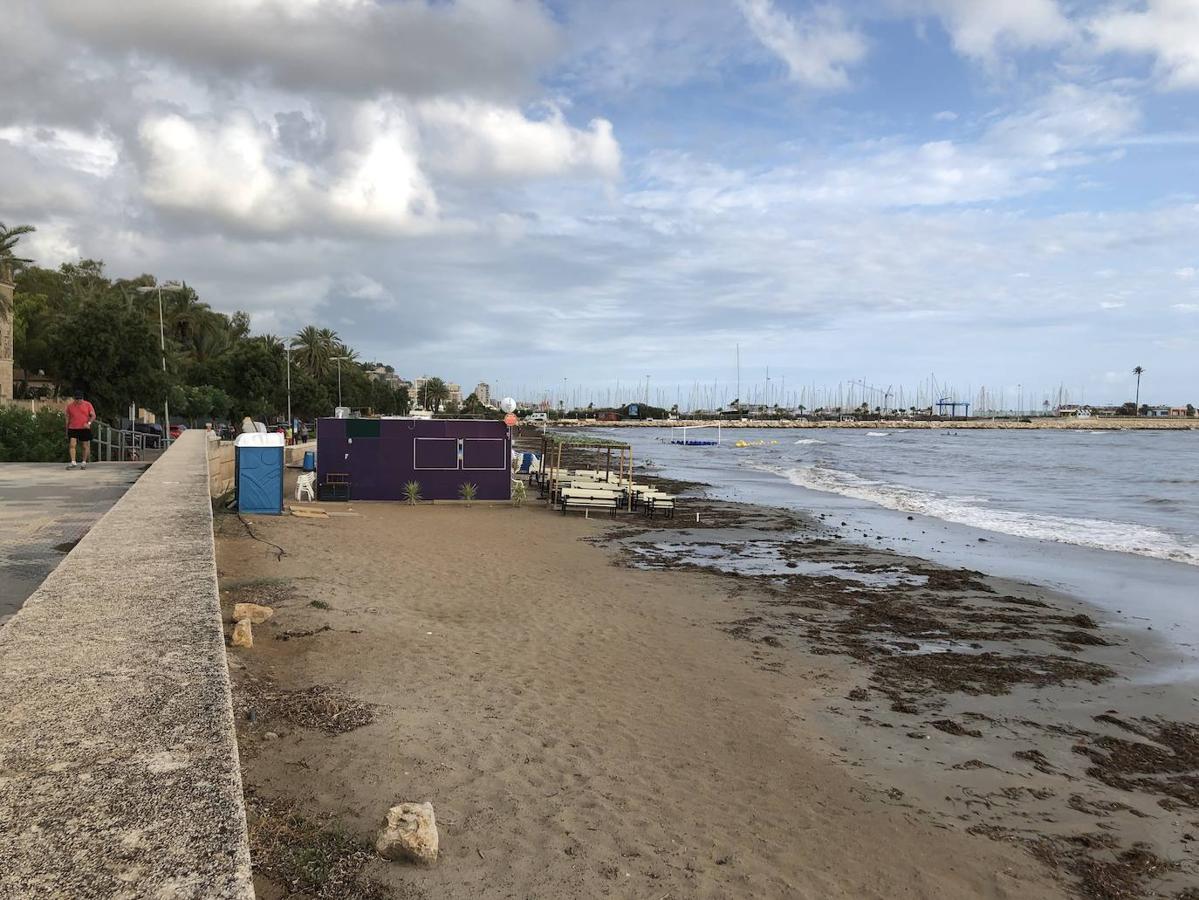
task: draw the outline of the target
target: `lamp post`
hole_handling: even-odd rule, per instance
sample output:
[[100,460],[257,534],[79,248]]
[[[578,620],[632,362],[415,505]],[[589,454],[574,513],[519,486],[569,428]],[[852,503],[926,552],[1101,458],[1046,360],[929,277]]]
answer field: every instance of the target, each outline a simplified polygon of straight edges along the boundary
[[292,416],[291,397],[291,371],[290,352],[292,348],[290,339],[285,345],[287,370],[286,375],[287,399],[287,428],[290,430],[293,424]]
[[[144,293],[157,292],[160,332],[160,343],[162,371],[164,375],[164,382],[167,371],[165,353],[165,335],[162,294],[163,289],[174,292],[185,290],[184,286],[176,282],[169,282],[152,286],[144,286],[137,288],[138,293]],[[163,436],[164,443],[169,447],[170,441],[169,396],[169,386],[164,397],[164,416],[165,420]]]
[[338,356],[330,358],[337,361],[338,385],[338,407],[342,407],[341,367],[339,363],[343,360],[348,360],[349,356]]

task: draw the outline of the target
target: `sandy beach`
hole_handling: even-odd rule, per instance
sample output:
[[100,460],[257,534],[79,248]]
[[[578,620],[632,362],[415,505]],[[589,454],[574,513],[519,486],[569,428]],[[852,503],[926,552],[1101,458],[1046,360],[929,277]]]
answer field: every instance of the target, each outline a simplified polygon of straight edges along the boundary
[[[251,517],[255,540],[234,516],[217,517],[222,600],[266,602],[277,614],[255,630],[255,646],[230,652],[259,895],[265,897],[1064,897],[1194,896],[1194,730],[1184,722],[1193,698],[1168,687],[1142,685],[1123,674],[1131,654],[1150,659],[1152,645],[1102,632],[1079,603],[1037,589],[825,540],[818,524],[775,511],[696,500],[685,508],[693,521],[565,517],[542,506],[337,504],[339,516],[319,519]],[[429,870],[383,862],[369,849],[389,805],[408,800],[433,802],[442,831],[442,859]],[[972,648],[933,656],[908,652],[933,630]]]

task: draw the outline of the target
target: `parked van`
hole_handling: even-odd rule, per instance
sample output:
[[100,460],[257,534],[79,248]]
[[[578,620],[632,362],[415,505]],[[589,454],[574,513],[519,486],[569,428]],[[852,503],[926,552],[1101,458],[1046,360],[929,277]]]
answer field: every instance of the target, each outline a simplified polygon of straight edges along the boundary
[[535,412],[528,415],[524,420],[526,423],[537,424],[543,424],[548,422],[548,415],[544,412]]

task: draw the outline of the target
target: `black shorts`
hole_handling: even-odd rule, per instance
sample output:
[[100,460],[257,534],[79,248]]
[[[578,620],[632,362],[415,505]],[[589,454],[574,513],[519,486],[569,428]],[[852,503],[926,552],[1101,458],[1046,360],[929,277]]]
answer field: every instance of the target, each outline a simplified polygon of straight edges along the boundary
[[78,442],[89,443],[92,439],[92,432],[90,428],[68,429],[68,437],[77,440]]

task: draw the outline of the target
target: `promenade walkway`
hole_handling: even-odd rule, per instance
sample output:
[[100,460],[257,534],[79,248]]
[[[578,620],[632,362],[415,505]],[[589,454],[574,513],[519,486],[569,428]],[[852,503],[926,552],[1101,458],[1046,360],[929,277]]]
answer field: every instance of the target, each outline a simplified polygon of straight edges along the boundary
[[86,471],[67,471],[61,463],[0,463],[0,626],[13,615],[86,532],[126,491],[146,467],[145,463],[106,463],[90,465]]
[[187,431],[92,528],[0,631],[0,898],[245,898],[253,898],[245,817],[218,600],[204,433]]

